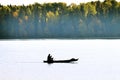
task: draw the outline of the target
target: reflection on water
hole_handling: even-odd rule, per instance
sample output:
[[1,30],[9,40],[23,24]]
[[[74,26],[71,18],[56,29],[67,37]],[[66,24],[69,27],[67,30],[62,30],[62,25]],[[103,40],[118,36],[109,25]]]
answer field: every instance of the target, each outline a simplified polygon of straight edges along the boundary
[[[0,80],[120,80],[120,54],[120,41],[118,40],[9,40],[7,41],[0,41]],[[49,64],[43,63],[43,60],[46,60],[49,53],[55,58],[53,59],[69,59],[74,57],[75,58],[79,58],[79,60],[77,62],[73,63],[57,63]]]

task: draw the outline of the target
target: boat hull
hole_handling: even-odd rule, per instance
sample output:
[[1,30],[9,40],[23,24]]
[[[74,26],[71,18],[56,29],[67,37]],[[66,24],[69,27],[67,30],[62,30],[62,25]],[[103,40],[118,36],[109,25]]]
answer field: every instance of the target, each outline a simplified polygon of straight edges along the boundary
[[78,61],[78,59],[70,60],[72,59],[68,60],[59,60],[47,61],[42,61],[45,63],[68,63],[76,61]]

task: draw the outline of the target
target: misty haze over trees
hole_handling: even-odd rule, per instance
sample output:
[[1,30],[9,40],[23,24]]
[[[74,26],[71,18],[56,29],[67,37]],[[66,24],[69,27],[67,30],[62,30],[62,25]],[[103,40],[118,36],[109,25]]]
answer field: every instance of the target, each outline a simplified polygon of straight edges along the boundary
[[59,2],[61,3],[47,3],[41,4],[37,3],[26,6],[22,5],[21,6],[11,5],[3,6],[5,5],[0,5],[0,37],[1,39],[14,38],[20,38],[18,39],[25,38],[115,38],[115,37],[119,38],[120,36],[120,2],[118,2],[114,0],[105,0],[104,2],[96,1],[95,2],[81,3],[79,5],[73,4],[67,6],[67,4],[65,3]]

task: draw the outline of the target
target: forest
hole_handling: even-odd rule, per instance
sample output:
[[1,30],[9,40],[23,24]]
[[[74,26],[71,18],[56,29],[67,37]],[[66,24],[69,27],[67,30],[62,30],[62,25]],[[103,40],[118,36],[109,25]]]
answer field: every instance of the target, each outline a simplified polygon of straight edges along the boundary
[[61,2],[57,3],[43,3],[45,4],[36,3],[28,5],[6,5],[8,6],[2,5],[0,3],[0,39],[50,39],[48,38],[53,39],[53,38],[60,39],[76,39],[93,38],[97,39],[98,38],[102,39],[105,38],[120,38],[120,2],[118,2],[115,0],[106,0],[102,2],[98,1],[93,1],[85,3],[81,3],[78,5],[77,5],[74,3],[70,4],[72,5],[66,5],[68,4]]

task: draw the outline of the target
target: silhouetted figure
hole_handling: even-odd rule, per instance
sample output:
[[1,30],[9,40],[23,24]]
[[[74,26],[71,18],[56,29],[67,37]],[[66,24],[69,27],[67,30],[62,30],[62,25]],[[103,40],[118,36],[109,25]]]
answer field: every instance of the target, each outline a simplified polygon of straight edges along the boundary
[[53,60],[52,56],[49,54],[48,53],[47,60],[46,60],[42,62],[50,64],[53,63],[68,63],[76,61],[78,61],[78,59],[73,58],[65,60]]
[[51,55],[49,53],[47,59],[48,63],[52,63],[53,61],[53,59]]

